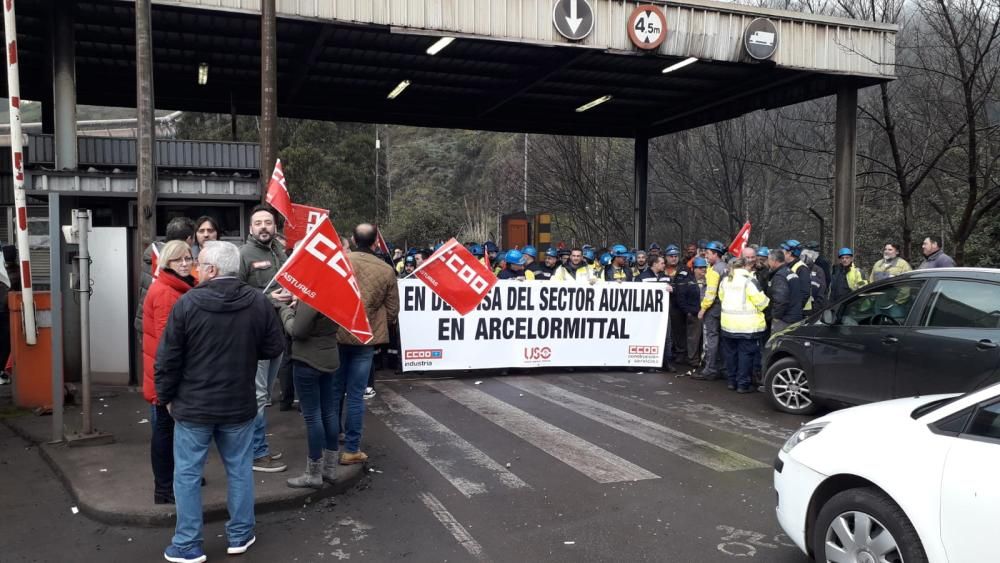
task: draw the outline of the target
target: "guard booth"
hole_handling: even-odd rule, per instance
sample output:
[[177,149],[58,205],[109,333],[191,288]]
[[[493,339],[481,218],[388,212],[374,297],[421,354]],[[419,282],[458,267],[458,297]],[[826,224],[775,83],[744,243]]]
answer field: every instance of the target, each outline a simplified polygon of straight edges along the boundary
[[[133,328],[140,275],[145,265],[136,263],[137,251],[136,142],[134,138],[79,136],[78,141],[79,166],[74,170],[55,171],[55,152],[53,135],[28,135],[25,152],[25,185],[28,198],[28,224],[33,284],[37,292],[48,292],[53,274],[50,267],[49,198],[58,195],[60,225],[70,225],[72,209],[91,209],[93,229],[90,234],[91,274],[91,350],[93,382],[117,385],[136,384],[141,378],[141,341]],[[163,138],[156,143],[158,204],[156,208],[157,240],[164,240],[167,225],[172,218],[210,216],[219,223],[223,240],[241,243],[247,230],[247,211],[260,200],[258,144],[246,143],[182,141]],[[79,381],[80,361],[79,279],[75,245],[66,245],[63,240],[60,273],[62,284],[63,348],[66,382]],[[8,147],[0,157],[0,239],[5,244],[14,243],[14,212]]]

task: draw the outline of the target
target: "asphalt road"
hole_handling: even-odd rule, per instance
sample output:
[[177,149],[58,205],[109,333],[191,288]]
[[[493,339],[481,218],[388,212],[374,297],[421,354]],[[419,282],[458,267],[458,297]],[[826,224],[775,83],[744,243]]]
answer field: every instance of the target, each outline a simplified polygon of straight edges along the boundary
[[[363,444],[371,459],[370,476],[350,493],[295,510],[258,516],[257,543],[242,561],[620,561],[805,563],[808,559],[790,544],[775,521],[771,463],[786,435],[805,420],[772,412],[760,394],[736,395],[719,382],[700,382],[665,374],[558,372],[492,377],[488,373],[459,379],[381,381],[369,408]],[[108,527],[71,512],[71,499],[33,449],[0,425],[0,546],[0,561],[160,561],[172,530]],[[209,561],[226,559],[223,523],[210,523],[204,530]],[[288,473],[258,477],[284,480]],[[290,470],[302,469],[295,459]]]

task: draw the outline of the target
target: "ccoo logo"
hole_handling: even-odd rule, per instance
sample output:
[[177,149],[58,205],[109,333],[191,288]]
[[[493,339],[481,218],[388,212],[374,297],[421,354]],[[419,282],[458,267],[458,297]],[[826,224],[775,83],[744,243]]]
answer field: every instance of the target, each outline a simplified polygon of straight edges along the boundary
[[441,349],[414,349],[404,351],[404,359],[409,360],[425,359],[436,360],[443,358],[443,354]]
[[551,349],[548,347],[525,347],[523,350],[524,360],[547,360],[551,357],[552,353]]
[[641,345],[630,345],[628,351],[628,355],[659,355],[659,346]]

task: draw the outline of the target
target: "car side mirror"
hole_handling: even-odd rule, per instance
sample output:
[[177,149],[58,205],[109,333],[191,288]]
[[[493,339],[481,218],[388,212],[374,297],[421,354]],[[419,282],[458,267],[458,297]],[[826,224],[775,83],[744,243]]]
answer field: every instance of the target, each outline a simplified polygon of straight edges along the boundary
[[822,324],[829,325],[835,325],[837,320],[835,312],[831,309],[827,309],[822,312],[820,320]]

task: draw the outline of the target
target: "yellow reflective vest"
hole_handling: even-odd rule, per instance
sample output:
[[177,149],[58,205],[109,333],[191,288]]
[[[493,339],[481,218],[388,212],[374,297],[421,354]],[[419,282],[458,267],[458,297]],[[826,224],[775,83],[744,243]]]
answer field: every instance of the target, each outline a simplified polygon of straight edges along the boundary
[[750,272],[744,269],[737,269],[722,279],[719,285],[719,298],[721,302],[721,328],[723,332],[738,336],[748,336],[763,332],[766,328],[766,321],[763,312],[769,303],[769,299],[757,285]]

